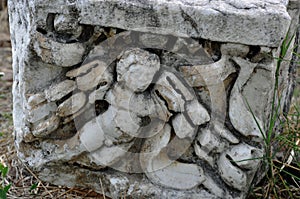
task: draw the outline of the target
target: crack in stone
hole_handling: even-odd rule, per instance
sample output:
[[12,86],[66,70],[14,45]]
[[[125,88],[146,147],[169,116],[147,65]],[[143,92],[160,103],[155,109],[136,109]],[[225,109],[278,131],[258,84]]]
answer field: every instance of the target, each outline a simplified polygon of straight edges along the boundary
[[197,33],[199,34],[197,22],[189,15],[180,7],[181,15],[184,19],[186,21],[190,23],[190,24]]

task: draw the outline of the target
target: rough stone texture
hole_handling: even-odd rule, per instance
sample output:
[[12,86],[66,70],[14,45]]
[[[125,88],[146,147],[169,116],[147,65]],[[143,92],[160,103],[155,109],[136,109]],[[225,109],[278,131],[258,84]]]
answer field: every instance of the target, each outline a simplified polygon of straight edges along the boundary
[[[276,61],[282,40],[289,29],[297,32],[294,43],[299,43],[299,29],[295,28],[299,21],[299,7],[296,1],[281,0],[214,0],[210,1],[174,0],[152,0],[148,1],[130,0],[107,1],[101,0],[47,0],[9,0],[9,4],[13,55],[14,79],[13,91],[14,99],[14,122],[18,155],[42,180],[59,185],[82,187],[102,191],[100,180],[107,195],[116,199],[125,194],[131,198],[245,198],[256,173],[263,173],[261,157],[264,152],[263,137],[250,111],[249,105],[263,131],[270,115],[270,103],[272,99]],[[282,110],[287,112],[293,85],[294,63],[283,62],[280,73],[279,87],[283,96]],[[288,59],[295,59],[290,48]]]
[[[290,17],[286,10],[287,0],[244,0],[240,1],[232,0],[211,0],[196,1],[190,0],[174,0],[170,1],[164,0],[138,1],[140,0],[116,1],[112,2],[102,1],[87,1],[82,0],[77,3],[81,10],[80,17],[80,21],[85,24],[92,23],[96,25],[117,27],[118,28],[157,33],[172,34],[207,39],[215,41],[241,43],[243,44],[269,46],[275,47],[279,45],[281,40],[284,36],[290,24]],[[98,12],[99,8],[104,12]]]

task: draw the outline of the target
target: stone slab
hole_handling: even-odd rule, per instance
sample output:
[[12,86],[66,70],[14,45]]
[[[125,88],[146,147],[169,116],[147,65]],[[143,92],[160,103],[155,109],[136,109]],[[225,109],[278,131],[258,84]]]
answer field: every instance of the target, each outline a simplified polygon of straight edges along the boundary
[[84,24],[91,24],[105,26],[148,32],[164,34],[173,34],[177,36],[183,36],[206,39],[216,41],[229,42],[273,47],[278,46],[290,24],[290,17],[287,11],[287,0],[281,0],[205,0],[129,0],[107,1],[105,0],[78,0],[77,7],[80,11],[80,22]]

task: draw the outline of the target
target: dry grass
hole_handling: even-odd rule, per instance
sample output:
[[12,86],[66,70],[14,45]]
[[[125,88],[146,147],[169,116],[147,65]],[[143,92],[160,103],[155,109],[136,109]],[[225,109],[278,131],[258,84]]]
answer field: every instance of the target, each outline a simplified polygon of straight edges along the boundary
[[96,193],[91,190],[75,189],[63,187],[54,186],[50,184],[41,182],[29,168],[20,161],[17,157],[16,151],[14,147],[13,140],[11,133],[9,134],[5,134],[1,137],[0,148],[1,154],[0,158],[0,162],[4,165],[9,167],[9,172],[5,180],[6,185],[7,184],[11,183],[12,185],[7,195],[8,198],[20,198],[24,199],[35,198],[51,199],[55,198],[59,199],[64,198],[79,198],[103,198],[101,194]]

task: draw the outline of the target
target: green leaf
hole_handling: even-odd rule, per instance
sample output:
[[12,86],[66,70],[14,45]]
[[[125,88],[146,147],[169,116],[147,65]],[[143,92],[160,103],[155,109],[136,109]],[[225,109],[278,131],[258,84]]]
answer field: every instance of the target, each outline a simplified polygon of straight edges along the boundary
[[37,185],[39,184],[35,183],[30,187],[30,191],[32,191],[37,188]]
[[7,199],[6,194],[6,192],[2,189],[0,189],[0,199]]
[[11,187],[11,184],[8,185],[4,187],[4,191],[7,193]]
[[3,167],[2,172],[1,170],[3,178],[5,178],[8,172],[8,167]]

